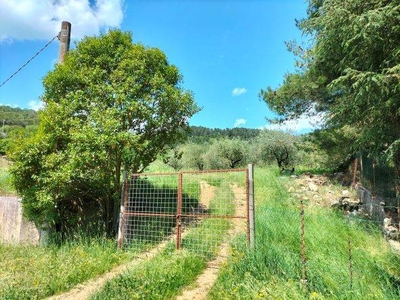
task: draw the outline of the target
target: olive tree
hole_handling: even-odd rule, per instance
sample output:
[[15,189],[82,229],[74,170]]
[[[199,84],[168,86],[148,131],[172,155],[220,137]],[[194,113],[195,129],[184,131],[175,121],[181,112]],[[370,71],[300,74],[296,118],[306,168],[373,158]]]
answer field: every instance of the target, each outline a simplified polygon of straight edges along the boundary
[[89,208],[100,213],[104,228],[108,234],[114,234],[117,226],[122,171],[140,172],[166,150],[168,145],[178,143],[185,134],[189,118],[198,111],[191,92],[184,90],[181,85],[182,76],[177,68],[169,63],[164,53],[158,49],[132,43],[131,33],[114,30],[97,37],[87,37],[76,44],[76,48],[69,52],[63,64],[56,65],[44,78],[44,92],[42,99],[45,105],[40,114],[40,121],[38,133],[30,139],[20,143],[12,155],[14,162],[12,169],[15,187],[22,198],[24,210],[27,216],[38,224],[47,224],[53,230],[67,230],[77,224],[86,216]]
[[245,164],[246,160],[246,143],[238,139],[221,138],[213,141],[204,157],[207,168],[210,169],[236,168]]
[[278,167],[281,171],[290,166],[293,167],[295,162],[297,149],[296,148],[297,137],[289,133],[282,131],[275,130],[271,130],[264,129],[260,133],[257,139],[258,150],[259,156],[266,162],[275,161]]
[[205,144],[188,143],[184,145],[182,149],[183,153],[183,158],[182,156],[183,163],[187,168],[192,169],[196,169],[200,171],[204,170],[205,166],[205,153],[207,152],[208,146]]

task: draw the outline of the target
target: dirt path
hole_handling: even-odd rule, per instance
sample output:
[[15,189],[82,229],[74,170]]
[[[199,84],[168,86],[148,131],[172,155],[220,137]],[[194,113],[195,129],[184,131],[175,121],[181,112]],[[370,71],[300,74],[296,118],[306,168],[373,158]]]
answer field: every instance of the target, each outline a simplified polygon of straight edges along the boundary
[[160,244],[156,247],[147,252],[142,253],[137,256],[134,260],[126,264],[116,267],[110,271],[104,274],[97,278],[89,280],[81,284],[79,284],[74,288],[67,292],[47,298],[46,300],[84,300],[88,299],[97,291],[101,289],[106,282],[121,274],[127,270],[133,268],[138,265],[143,261],[151,259],[165,247],[169,240],[166,240]]
[[[229,253],[230,243],[229,245],[230,240],[228,238],[221,246],[218,254],[216,258],[208,263],[207,267],[204,271],[198,278],[195,284],[182,292],[182,294],[175,299],[177,300],[199,300],[206,299],[208,293],[218,278],[218,273],[221,266],[227,260]],[[246,216],[246,207],[245,190],[235,185],[230,186],[235,196],[236,211],[235,215],[240,216]],[[233,224],[227,236],[232,237],[239,233],[245,232],[246,226],[242,219],[233,219]],[[213,195],[214,191],[207,191],[207,189],[214,188],[206,183],[201,184],[201,195]],[[210,202],[210,198],[206,199],[201,198],[202,205]]]
[[[89,280],[83,283],[78,285],[73,289],[67,292],[47,298],[47,300],[86,300],[97,291],[101,289],[106,282],[121,274],[125,271],[134,267],[144,261],[152,258],[164,248],[169,241],[167,240],[158,246],[150,251],[140,254],[132,261],[124,265],[117,267],[97,278]],[[198,278],[194,286],[191,288],[184,290],[181,296],[177,297],[177,300],[196,300],[205,299],[209,291],[217,279],[219,269],[226,260],[229,253],[229,242],[228,240],[221,245],[217,258],[208,263],[207,267],[204,271]],[[241,216],[246,216],[245,193],[244,189],[232,184],[231,188],[235,195],[236,215]],[[200,187],[201,185],[200,203],[208,208],[209,204],[215,194],[216,188],[205,182],[201,182]],[[233,219],[233,225],[229,232],[229,237],[245,231],[246,227],[242,219]]]

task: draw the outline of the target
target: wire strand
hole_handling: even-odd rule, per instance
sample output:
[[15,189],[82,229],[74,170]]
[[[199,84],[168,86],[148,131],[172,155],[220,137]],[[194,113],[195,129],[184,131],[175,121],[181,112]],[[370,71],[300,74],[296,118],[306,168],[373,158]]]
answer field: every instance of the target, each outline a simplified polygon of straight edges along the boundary
[[58,34],[55,36],[42,48],[34,55],[23,65],[9,77],[4,81],[1,83],[0,88],[6,83],[10,80],[18,73],[27,65],[37,56],[46,48],[57,38],[59,37],[59,34]]

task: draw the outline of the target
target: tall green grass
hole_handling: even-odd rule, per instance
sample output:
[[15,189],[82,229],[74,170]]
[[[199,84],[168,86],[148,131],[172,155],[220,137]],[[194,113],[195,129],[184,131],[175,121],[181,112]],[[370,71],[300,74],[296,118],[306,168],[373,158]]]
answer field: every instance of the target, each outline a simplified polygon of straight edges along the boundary
[[77,242],[65,243],[61,246],[52,245],[37,247],[39,246],[10,246],[0,245],[0,299],[14,300],[29,299],[41,299],[70,289],[77,284],[102,274],[117,265],[132,259],[133,252],[126,252],[118,251],[114,241],[96,239],[98,240],[81,240]]
[[[254,249],[249,250],[242,240],[233,244],[232,256],[226,268],[221,271],[218,281],[209,295],[209,299],[399,299],[400,257],[393,252],[378,231],[366,231],[364,226],[351,221],[340,213],[325,209],[311,207],[305,204],[305,250],[307,261],[306,265],[302,265],[300,245],[300,212],[298,199],[291,198],[282,182],[287,179],[278,176],[276,172],[269,170],[257,170],[255,178],[256,196],[256,241]],[[302,282],[303,270],[306,270],[306,282]]]
[[187,285],[194,281],[205,267],[206,263],[202,257],[191,252],[183,250],[177,252],[165,252],[158,255],[150,261],[146,261],[132,269],[119,276],[114,280],[109,281],[100,292],[94,295],[91,299],[100,299],[98,300],[108,299],[172,299]]

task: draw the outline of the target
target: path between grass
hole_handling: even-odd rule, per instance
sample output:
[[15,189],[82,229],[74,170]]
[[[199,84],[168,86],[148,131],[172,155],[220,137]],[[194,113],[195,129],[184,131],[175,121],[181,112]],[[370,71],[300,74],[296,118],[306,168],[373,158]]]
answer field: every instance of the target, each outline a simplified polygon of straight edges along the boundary
[[158,246],[150,250],[150,251],[139,254],[134,260],[123,265],[116,267],[110,271],[97,278],[91,279],[81,284],[79,284],[71,290],[62,294],[57,295],[47,298],[47,300],[80,300],[89,299],[91,295],[95,294],[99,290],[101,289],[106,282],[121,274],[127,270],[131,269],[138,265],[143,261],[151,259],[165,247],[170,240],[166,240],[158,245]]
[[[206,268],[198,278],[194,285],[184,290],[181,295],[176,298],[176,300],[199,300],[206,299],[208,293],[218,278],[218,273],[220,268],[226,261],[229,255],[230,241],[228,238],[221,246],[218,254],[216,258],[208,263]],[[246,216],[246,207],[245,190],[235,185],[231,186],[235,196],[236,211],[235,216]],[[239,233],[245,232],[246,228],[245,223],[240,219],[233,219],[233,225],[227,236],[232,237]],[[204,182],[201,186],[202,188],[202,195],[203,189],[214,188],[205,183]],[[204,204],[206,202],[200,201]],[[205,191],[204,194],[208,194]]]
[[[97,278],[92,279],[78,285],[70,291],[47,298],[47,300],[85,300],[102,288],[106,282],[121,274],[125,271],[133,268],[145,260],[149,260],[164,249],[170,240],[166,240],[151,250],[147,252],[139,254],[134,260],[123,265],[117,267]],[[216,258],[208,263],[207,267],[194,284],[183,291],[181,295],[176,298],[178,300],[196,300],[205,299],[208,293],[214,284],[218,277],[218,272],[223,263],[227,260],[229,253],[229,240],[227,240],[221,246],[218,254]],[[235,195],[236,213],[237,216],[246,216],[246,207],[245,190],[237,185],[232,185],[231,187]],[[208,206],[215,193],[215,187],[212,186],[205,182],[201,182],[201,186],[200,203],[208,207]],[[241,219],[233,219],[233,225],[229,232],[229,237],[232,237],[239,233],[243,233],[246,229],[245,222]]]

